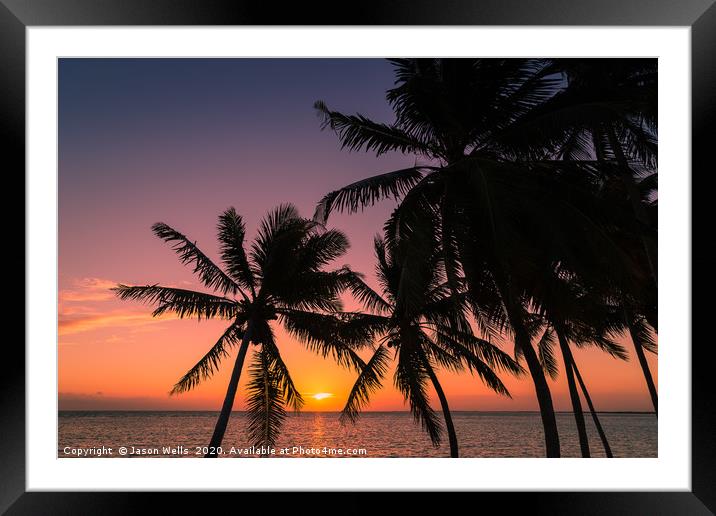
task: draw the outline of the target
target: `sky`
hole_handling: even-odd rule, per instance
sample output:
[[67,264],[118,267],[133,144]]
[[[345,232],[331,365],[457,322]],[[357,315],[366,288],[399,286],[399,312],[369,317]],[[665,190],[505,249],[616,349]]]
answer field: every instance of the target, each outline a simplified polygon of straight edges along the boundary
[[[415,156],[398,154],[380,156],[342,151],[334,133],[322,130],[312,103],[322,99],[333,109],[388,122],[394,120],[384,92],[393,85],[392,67],[387,61],[374,59],[59,59],[59,233],[58,393],[60,410],[218,410],[222,403],[235,354],[222,362],[221,370],[189,393],[169,397],[170,388],[213,345],[226,326],[226,321],[179,320],[170,316],[151,318],[151,306],[116,299],[109,289],[119,283],[140,285],[151,284],[202,289],[187,267],[183,267],[170,247],[151,233],[151,224],[163,221],[186,235],[217,263],[216,217],[232,205],[244,217],[250,241],[262,215],[282,202],[293,202],[304,216],[312,216],[316,203],[325,193],[368,176],[413,165]],[[624,363],[591,349],[575,349],[575,358],[598,410],[652,410],[646,386],[636,358]],[[278,345],[299,390],[307,400],[304,410],[341,410],[356,374],[310,352],[276,326]],[[530,379],[502,377],[513,398],[495,395],[474,376],[437,372],[453,410],[537,410],[537,405]],[[346,264],[366,274],[368,282],[375,287],[373,241],[396,202],[387,200],[361,214],[333,214],[328,224],[347,233],[351,248],[334,266]],[[381,391],[373,395],[369,410],[407,410],[407,406],[392,382],[392,368]],[[551,384],[556,410],[571,409],[564,374]],[[243,409],[243,380],[234,408]],[[657,357],[648,355],[652,372],[657,379]],[[630,340],[620,342],[633,351]]]

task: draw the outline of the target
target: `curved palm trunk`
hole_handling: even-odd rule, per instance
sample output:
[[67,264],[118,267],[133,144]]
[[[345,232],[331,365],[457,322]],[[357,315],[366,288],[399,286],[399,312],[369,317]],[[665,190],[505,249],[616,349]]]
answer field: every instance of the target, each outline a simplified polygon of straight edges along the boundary
[[534,386],[542,420],[545,440],[546,458],[559,458],[561,454],[559,436],[554,408],[549,387],[542,366],[532,345],[530,337],[521,314],[522,307],[514,302],[510,290],[504,277],[496,277],[496,284],[502,298],[503,305],[515,336],[515,343],[525,358]]
[[443,414],[449,439],[450,449],[450,455],[453,459],[458,457],[458,443],[447,399],[441,386],[432,368],[427,363],[426,365],[427,371],[440,401]]
[[590,396],[574,359],[572,356],[571,364],[577,380],[579,384],[592,416],[592,418],[605,451],[606,456],[609,458],[614,458],[605,433],[600,422]]
[[560,458],[560,446],[559,437],[555,414],[551,395],[547,381],[536,353],[532,347],[526,332],[523,327],[520,333],[525,334],[521,337],[516,336],[516,341],[522,352],[525,357],[534,384],[544,430],[546,451],[547,458]]
[[568,342],[561,331],[557,330],[557,334],[564,363],[570,397],[573,409],[573,413],[577,429],[582,457],[587,458],[591,457],[589,444],[583,412],[575,381],[573,368],[572,370],[573,359]]
[[645,378],[652,402],[656,416],[658,416],[658,395],[654,381],[650,371],[648,363],[642,346],[639,340],[634,335],[632,331],[632,339],[634,343],[636,353]]
[[213,458],[218,456],[216,449],[221,445],[233,406],[243,366],[249,345],[253,324],[249,322],[243,336],[237,357],[234,366],[221,411],[214,430],[209,446],[209,452],[204,456]]
[[631,315],[628,311],[625,311],[625,317],[629,330],[642,371],[646,381],[655,412],[658,418],[658,395],[654,381],[650,371],[641,340],[638,333],[634,327]]
[[547,458],[560,458],[560,445],[555,413],[550,391],[542,366],[533,347],[522,317],[520,313],[521,307],[514,307],[509,299],[503,296],[503,300],[507,300],[505,307],[515,335],[515,342],[525,358],[534,384],[544,430],[546,453]]

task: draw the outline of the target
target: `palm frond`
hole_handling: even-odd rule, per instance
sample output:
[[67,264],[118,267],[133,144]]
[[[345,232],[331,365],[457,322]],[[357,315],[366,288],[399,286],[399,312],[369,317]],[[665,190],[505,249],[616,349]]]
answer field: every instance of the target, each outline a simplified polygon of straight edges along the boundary
[[[352,348],[350,344],[341,339],[341,320],[335,316],[297,310],[282,309],[279,313],[279,320],[289,333],[301,341],[307,348],[325,358],[330,356],[341,366],[351,368],[360,373],[365,366],[364,362]],[[365,337],[369,338],[373,335],[368,333]]]
[[175,384],[170,392],[170,395],[180,394],[188,391],[196,387],[201,381],[209,379],[218,368],[222,359],[229,356],[228,349],[241,342],[246,327],[241,323],[236,322],[229,326],[210,350]]
[[340,417],[341,424],[345,424],[348,420],[354,424],[357,420],[361,410],[368,404],[371,393],[376,391],[381,387],[381,383],[388,366],[389,356],[388,349],[381,344],[376,349],[371,358],[365,365],[355,382],[344,407]]
[[265,339],[262,344],[262,348],[271,364],[275,374],[281,394],[285,403],[295,411],[299,412],[304,403],[302,396],[295,386],[287,367],[283,361],[275,341],[272,339]]
[[249,381],[246,388],[247,394],[248,435],[254,445],[269,447],[275,446],[277,439],[286,416],[279,378],[276,371],[275,362],[270,359],[264,349],[254,352],[253,362],[249,367]]
[[442,436],[443,429],[439,417],[430,405],[427,390],[429,378],[424,362],[417,352],[409,346],[401,345],[398,356],[398,361],[394,377],[395,385],[409,403],[410,409],[415,421],[421,425],[435,447],[439,446]]
[[460,372],[464,370],[465,366],[460,356],[457,356],[447,349],[438,345],[423,331],[421,331],[420,339],[423,344],[423,350],[427,356],[431,358],[441,367],[452,372]]
[[[618,359],[627,361],[629,358],[629,354],[625,348],[607,336],[602,334],[597,334],[592,337],[592,342],[595,346],[611,355],[613,357]],[[652,352],[656,353],[656,346],[650,334],[649,339],[645,348]]]
[[[463,292],[429,300],[424,306],[422,310],[423,317],[431,324],[444,328],[450,328],[450,331],[458,331],[464,333],[468,333],[472,331],[469,318],[468,317],[470,306],[467,293]],[[447,283],[440,290],[447,291],[453,290]]]
[[455,296],[459,293],[461,283],[460,278],[462,271],[459,256],[459,244],[457,240],[457,233],[456,228],[457,222],[453,208],[454,202],[448,189],[441,205],[440,212],[440,223],[439,228],[442,256],[445,269],[447,282],[452,294]]
[[229,274],[238,284],[249,289],[255,297],[255,279],[249,263],[246,252],[244,248],[245,232],[245,225],[242,218],[232,206],[219,216],[218,231],[218,236],[221,246],[221,256]]
[[553,380],[557,378],[559,370],[556,357],[554,353],[554,332],[551,326],[547,326],[537,345],[538,351],[538,358],[543,369]]
[[384,225],[384,238],[386,247],[393,255],[402,254],[401,259],[413,252],[420,252],[425,255],[427,259],[434,260],[435,250],[439,241],[438,233],[440,213],[436,206],[440,199],[444,186],[441,175],[435,172],[431,172],[420,179],[406,194]]
[[[485,362],[480,354],[476,353],[476,347],[471,347],[456,340],[452,335],[439,332],[436,335],[436,343],[442,346],[464,362],[468,368],[470,372],[478,375],[485,385],[497,393],[511,398],[511,396],[508,390],[502,381],[489,364]],[[522,368],[505,353],[499,350],[499,354],[493,350],[489,351],[495,354],[494,364],[504,364],[514,374],[521,374]]]
[[193,271],[207,288],[219,291],[225,294],[230,293],[235,294],[241,290],[237,284],[204,254],[197,246],[195,242],[190,242],[186,236],[163,223],[157,223],[152,226],[153,232],[160,238],[169,243],[172,243],[172,248],[177,254],[182,264],[189,265],[193,264]]
[[412,167],[370,177],[348,185],[338,190],[333,191],[325,195],[318,203],[313,219],[323,224],[327,221],[330,214],[335,211],[342,212],[354,213],[361,209],[374,205],[378,201],[388,198],[398,199],[411,189],[421,178],[425,167]]
[[658,147],[656,135],[651,133],[648,128],[637,122],[627,117],[621,121],[623,130],[620,133],[620,142],[626,155],[631,159],[652,170],[656,168],[658,156]]
[[397,278],[397,288],[395,294],[396,312],[403,313],[419,314],[431,293],[444,281],[444,270],[437,251],[438,247],[436,224],[437,214],[426,198],[416,202],[408,202],[408,197],[395,209],[385,224],[385,247],[390,255],[393,268],[392,272]]
[[156,317],[167,312],[176,313],[180,318],[193,317],[209,319],[217,317],[225,319],[235,318],[239,310],[238,302],[227,298],[199,292],[156,285],[136,286],[120,285],[112,289],[121,300],[135,300],[158,305],[152,315]]
[[358,312],[341,312],[334,315],[340,320],[336,332],[336,336],[344,343],[353,349],[359,350],[368,347],[373,347],[373,343],[379,336],[388,332],[393,324],[390,316]]
[[328,312],[336,312],[342,310],[342,303],[339,296],[348,286],[353,273],[346,267],[332,271],[309,271],[284,277],[280,285],[275,283],[275,276],[270,283],[272,296],[276,299],[278,304],[284,307],[302,310],[316,310]]
[[524,370],[510,355],[488,340],[478,337],[471,332],[463,332],[450,327],[438,326],[436,334],[440,337],[439,344],[443,339],[447,339],[447,343],[451,345],[458,345],[488,365],[502,371],[515,375],[520,375],[524,373]]
[[374,238],[374,249],[377,262],[375,272],[379,283],[383,291],[384,297],[390,304],[395,304],[398,293],[401,272],[399,266],[393,262],[393,258],[388,251],[385,240],[377,234]]
[[348,239],[344,233],[335,229],[311,232],[307,235],[297,254],[294,258],[296,261],[296,269],[301,271],[305,270],[316,271],[330,262],[345,254],[349,246]]
[[430,145],[408,134],[396,126],[375,122],[359,114],[355,115],[345,115],[335,111],[331,111],[324,102],[318,101],[313,105],[322,120],[322,129],[330,128],[337,134],[343,148],[352,151],[359,151],[364,149],[369,152],[373,151],[378,156],[387,152],[396,151],[404,153],[412,153],[429,155],[433,152]]
[[635,315],[631,317],[630,326],[632,338],[633,340],[637,340],[639,345],[648,351],[655,354],[657,353],[657,344],[652,330],[648,325],[645,318],[640,315]]
[[355,272],[348,282],[348,289],[356,300],[362,304],[368,311],[379,314],[384,314],[389,312],[391,307],[389,303],[383,299],[381,295],[367,285],[363,280],[362,275]]
[[289,203],[284,203],[268,212],[262,219],[256,236],[251,246],[250,256],[256,268],[255,273],[262,279],[262,285],[269,283],[274,275],[280,276],[282,271],[288,267],[293,259],[293,253],[297,250],[315,224],[310,221],[301,218],[295,206]]

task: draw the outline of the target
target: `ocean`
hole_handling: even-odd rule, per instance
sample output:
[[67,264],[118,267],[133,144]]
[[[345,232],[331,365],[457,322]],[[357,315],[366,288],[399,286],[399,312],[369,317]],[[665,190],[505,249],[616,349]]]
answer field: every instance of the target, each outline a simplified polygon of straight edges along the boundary
[[[214,412],[162,411],[59,411],[58,458],[96,457],[201,457],[205,453],[218,413]],[[355,425],[341,426],[338,413],[314,412],[288,415],[275,448],[264,452],[271,456],[300,458],[313,457],[334,458],[359,457],[449,457],[447,435],[439,448],[432,447],[429,439],[407,412],[364,412]],[[453,415],[461,457],[544,457],[544,445],[539,412],[465,412],[455,411]],[[615,457],[658,457],[657,418],[653,413],[600,413],[599,417]],[[221,456],[227,458],[258,457],[262,451],[252,448],[246,436],[246,415],[240,412],[233,412],[222,446]],[[557,413],[563,457],[581,457],[573,415],[569,413]],[[592,457],[604,457],[604,451],[589,413],[586,417]]]

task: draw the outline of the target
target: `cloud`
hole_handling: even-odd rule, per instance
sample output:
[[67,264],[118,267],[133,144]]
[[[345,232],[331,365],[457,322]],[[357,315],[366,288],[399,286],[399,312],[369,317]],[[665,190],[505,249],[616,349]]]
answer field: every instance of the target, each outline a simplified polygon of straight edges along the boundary
[[[110,289],[116,286],[119,282],[109,279],[93,277],[76,278],[69,288],[60,291],[59,296],[58,325],[58,333],[60,337],[100,329],[130,327],[135,328],[147,326],[174,318],[172,316],[152,317],[151,310],[147,306],[141,309],[133,308],[113,308],[112,304],[107,302],[117,300],[114,294]],[[116,335],[111,335],[104,343],[118,342],[120,338]],[[72,344],[62,340],[61,345],[68,345]]]
[[[60,291],[58,313],[58,333],[60,337],[101,329],[129,328],[131,333],[149,332],[157,329],[156,323],[178,319],[175,314],[167,313],[157,317],[152,316],[153,307],[145,305],[138,307],[136,303],[129,304],[119,300],[110,289],[123,282],[103,278],[85,277],[72,280],[70,287]],[[126,331],[121,331],[121,335],[112,334],[100,343],[109,344],[119,342],[127,342]],[[60,345],[73,345],[74,343],[62,339]]]
[[120,310],[108,311],[110,312],[94,313],[70,314],[60,313],[58,319],[58,332],[60,336],[64,336],[88,331],[101,328],[131,327],[156,323],[174,319],[174,317],[153,317],[146,311],[140,312],[136,312]]
[[91,277],[76,279],[71,288],[60,291],[59,296],[59,303],[69,302],[104,301],[114,299],[114,294],[110,289],[117,286],[117,282],[105,279]]

